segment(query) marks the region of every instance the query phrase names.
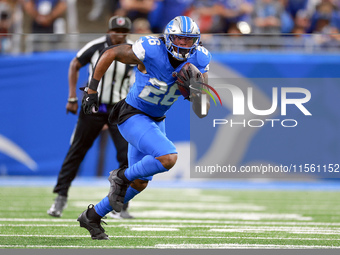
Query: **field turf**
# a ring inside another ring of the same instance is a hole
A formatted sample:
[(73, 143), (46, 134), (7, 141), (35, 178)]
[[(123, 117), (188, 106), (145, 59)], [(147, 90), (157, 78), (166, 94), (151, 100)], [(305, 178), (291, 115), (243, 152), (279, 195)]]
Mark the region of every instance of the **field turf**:
[(129, 220), (120, 220), (108, 218), (104, 220), (109, 225), (103, 225), (111, 240), (105, 241), (92, 240), (87, 230), (81, 228), (76, 220), (79, 214), (91, 203), (95, 204), (107, 194), (107, 188), (89, 187), (71, 187), (68, 206), (61, 218), (54, 218), (45, 213), (52, 203), (55, 196), (51, 192), (52, 188), (42, 187), (0, 187), (1, 200), (0, 215), (0, 249), (25, 248), (25, 249), (110, 248), (126, 249), (124, 248), (169, 249), (181, 248), (186, 249), (245, 249), (249, 248), (270, 249), (321, 249), (340, 248), (340, 191), (317, 191), (229, 190), (149, 188), (133, 200), (130, 205), (130, 212), (136, 218)]

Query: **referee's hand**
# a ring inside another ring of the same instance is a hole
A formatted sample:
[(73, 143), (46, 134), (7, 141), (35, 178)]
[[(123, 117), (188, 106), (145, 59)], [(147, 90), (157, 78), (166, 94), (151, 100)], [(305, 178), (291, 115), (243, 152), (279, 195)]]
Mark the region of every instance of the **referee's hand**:
[(69, 112), (73, 114), (77, 114), (78, 106), (78, 102), (68, 102), (66, 106), (66, 113), (68, 114)]

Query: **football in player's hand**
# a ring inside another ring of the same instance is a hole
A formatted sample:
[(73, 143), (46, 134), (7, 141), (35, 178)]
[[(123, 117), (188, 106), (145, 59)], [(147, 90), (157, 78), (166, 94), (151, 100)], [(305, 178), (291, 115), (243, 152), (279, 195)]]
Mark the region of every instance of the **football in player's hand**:
[(190, 63), (186, 63), (177, 74), (177, 80), (176, 82), (180, 91), (184, 98), (190, 100), (191, 97), (195, 94), (200, 94), (202, 86), (203, 78), (203, 76), (196, 66)]

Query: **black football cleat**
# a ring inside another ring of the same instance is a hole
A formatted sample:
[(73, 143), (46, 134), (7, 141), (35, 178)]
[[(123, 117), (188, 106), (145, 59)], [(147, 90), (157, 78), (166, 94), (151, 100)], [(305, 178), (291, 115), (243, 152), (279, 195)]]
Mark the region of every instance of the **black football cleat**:
[(110, 205), (113, 209), (113, 210), (117, 212), (121, 212), (122, 210), (124, 199), (127, 189), (129, 186), (131, 182), (127, 182), (118, 176), (118, 172), (122, 170), (122, 171), (126, 169), (126, 167), (124, 167), (111, 171), (108, 179), (110, 183), (110, 190), (108, 196)]
[(100, 225), (101, 223), (102, 222), (106, 224), (104, 221), (100, 220), (98, 221), (92, 220), (88, 218), (88, 211), (90, 210), (94, 210), (94, 207), (92, 203), (91, 205), (89, 205), (87, 210), (86, 210), (81, 214), (80, 215), (77, 220), (78, 221), (80, 222), (80, 227), (86, 228), (90, 233), (93, 240), (109, 240), (109, 238), (107, 234), (105, 232), (104, 228)]
[(67, 207), (67, 197), (65, 196), (58, 195), (55, 200), (55, 201), (47, 212), (50, 216), (57, 217), (61, 217), (62, 215), (63, 210)]

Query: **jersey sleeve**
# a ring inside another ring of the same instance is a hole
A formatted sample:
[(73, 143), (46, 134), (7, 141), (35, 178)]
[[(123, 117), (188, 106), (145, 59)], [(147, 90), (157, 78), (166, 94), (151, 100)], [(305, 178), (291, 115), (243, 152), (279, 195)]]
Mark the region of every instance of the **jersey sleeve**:
[(132, 49), (134, 53), (138, 58), (139, 59), (144, 62), (145, 58), (146, 50), (145, 52), (145, 47), (146, 37), (141, 37), (132, 45)]
[(146, 62), (154, 60), (154, 59), (159, 57), (160, 52), (160, 47), (163, 47), (161, 42), (159, 38), (152, 36), (144, 36), (146, 37), (142, 37), (133, 44), (132, 49), (136, 56), (145, 64)]
[(197, 60), (198, 66), (197, 66), (199, 70), (203, 73), (208, 72), (209, 70), (209, 64), (211, 60), (212, 57), (210, 53), (206, 48), (202, 46), (198, 46), (197, 51)]

